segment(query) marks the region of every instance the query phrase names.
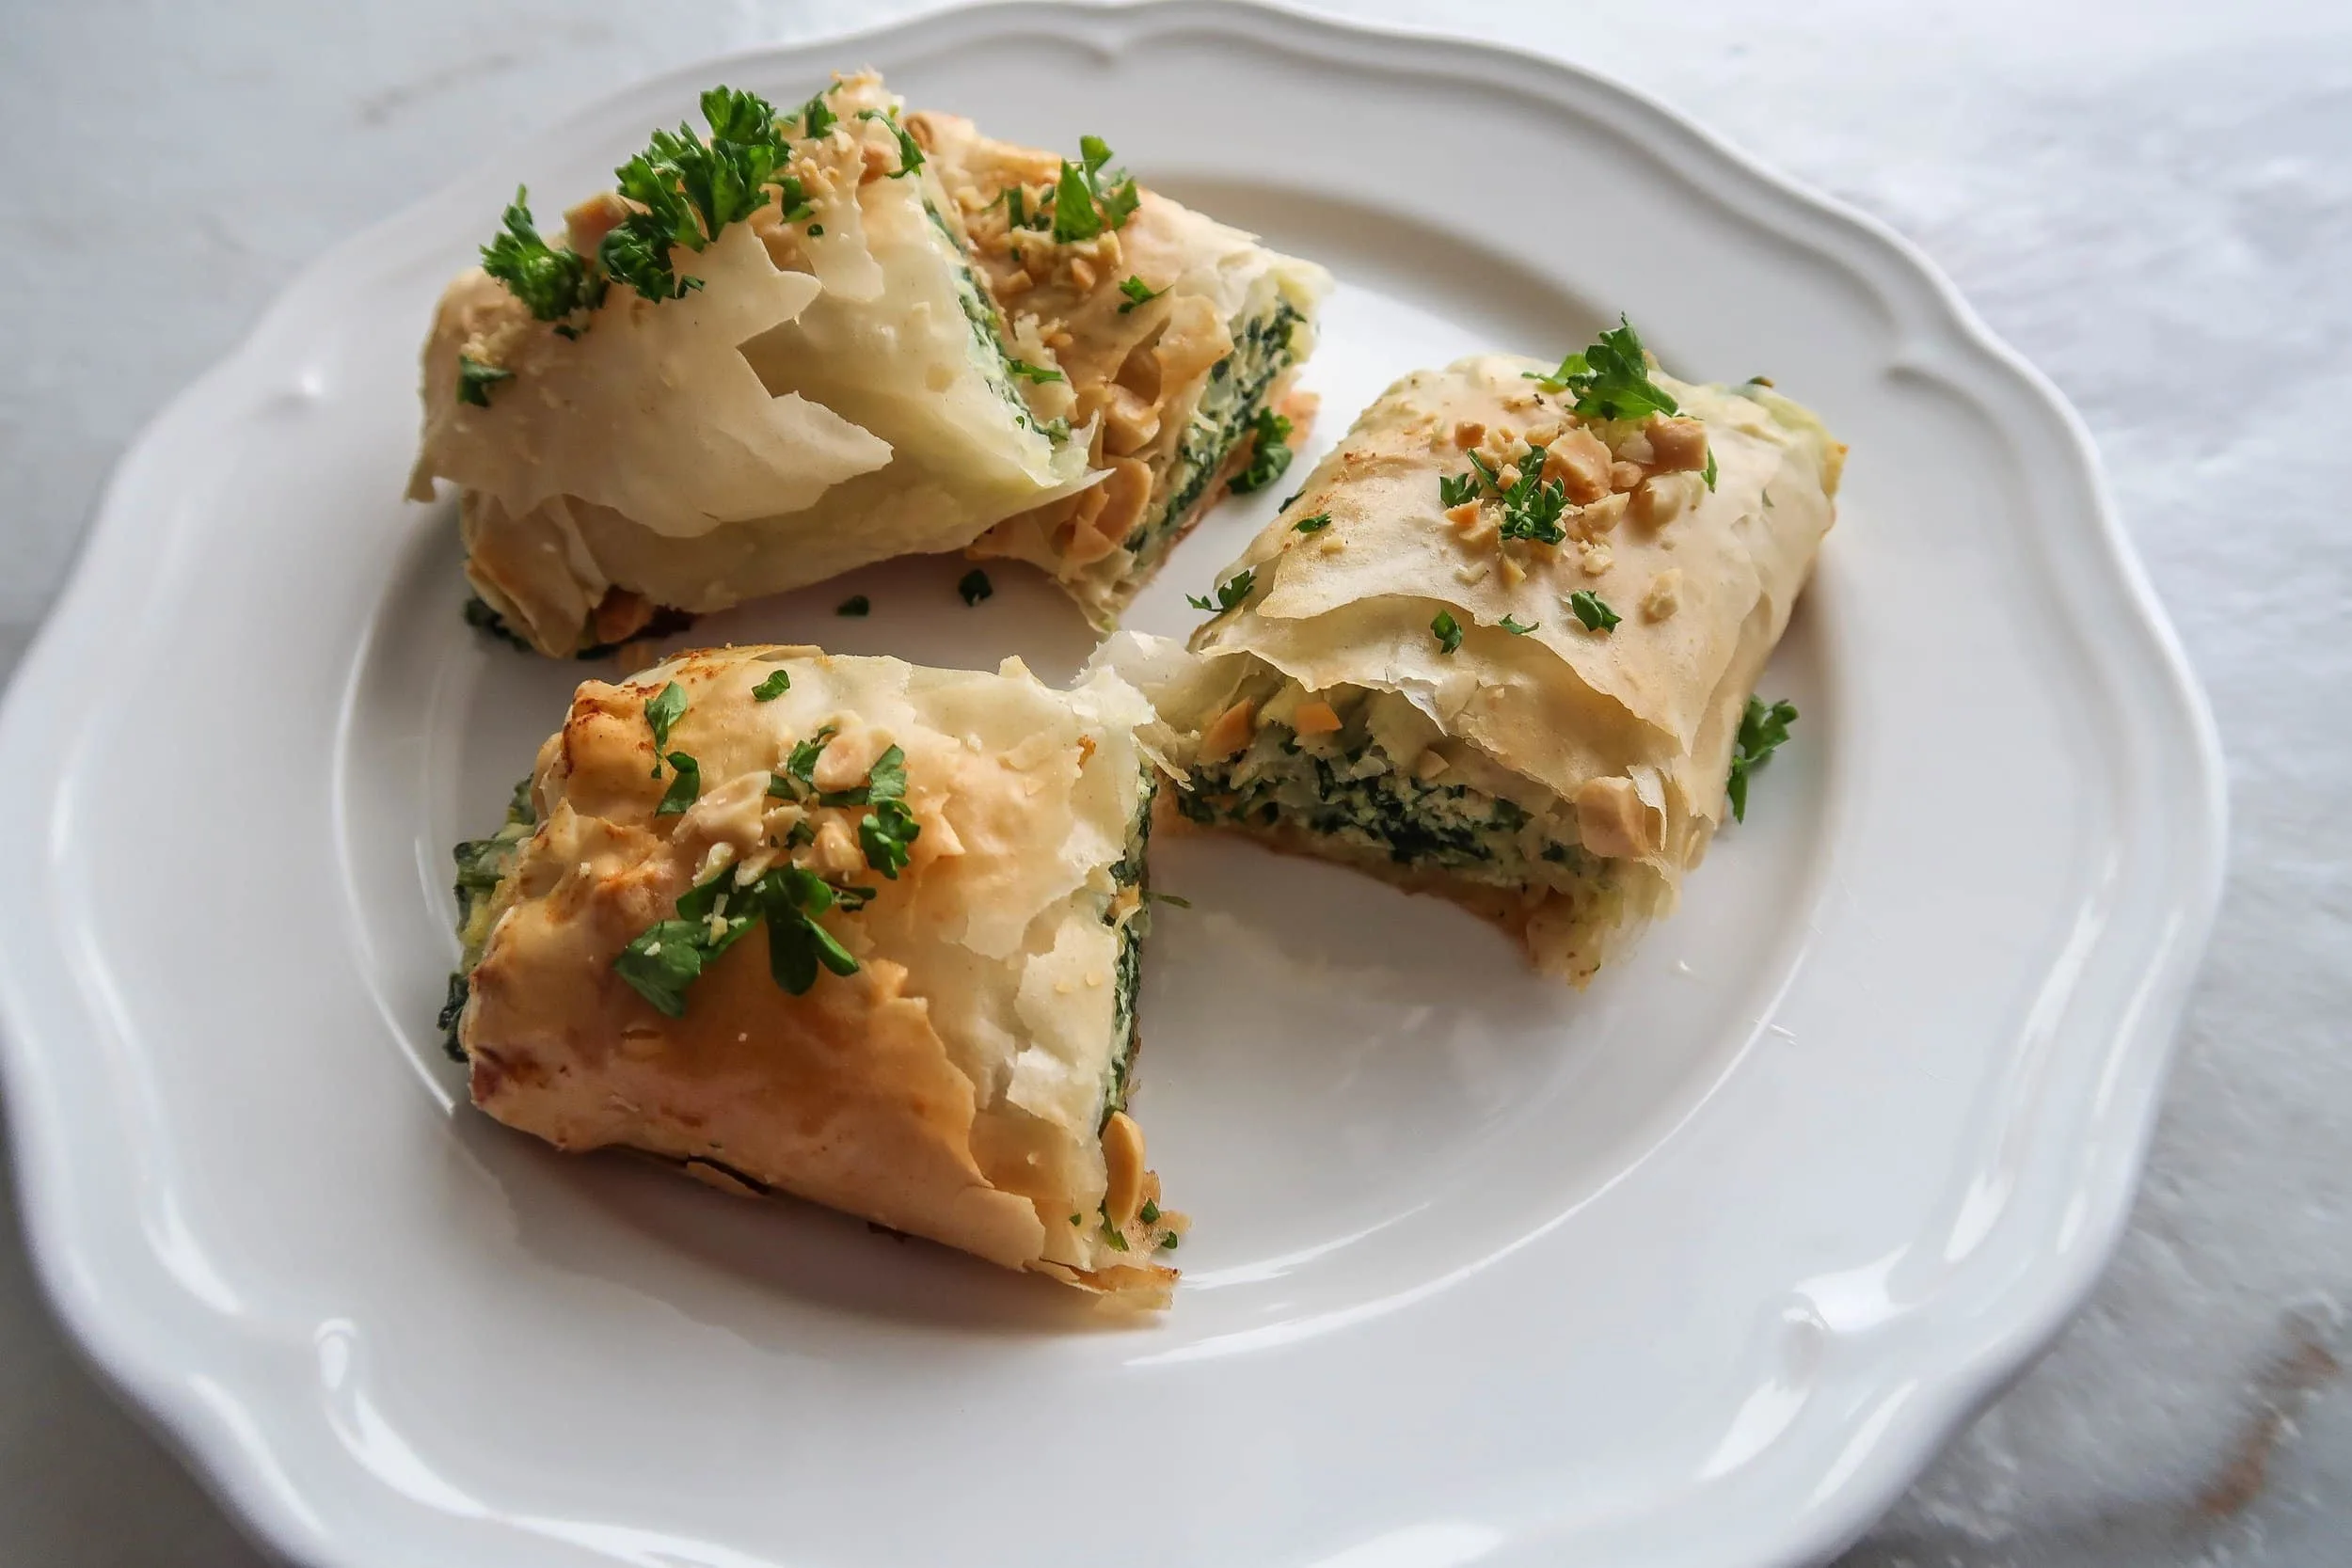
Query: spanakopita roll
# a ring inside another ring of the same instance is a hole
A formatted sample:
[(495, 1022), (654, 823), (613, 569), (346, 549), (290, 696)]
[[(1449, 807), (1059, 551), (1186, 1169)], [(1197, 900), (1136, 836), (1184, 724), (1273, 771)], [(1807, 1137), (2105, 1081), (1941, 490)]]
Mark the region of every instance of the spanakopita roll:
[(551, 655), (628, 640), (663, 610), (695, 614), (813, 582), (877, 559), (960, 548), (993, 522), (1092, 484), (1086, 443), (1039, 409), (1009, 347), (1003, 318), (959, 245), (946, 193), (877, 76), (844, 77), (790, 113), (723, 87), (703, 95), (706, 128), (657, 133), (647, 150), (616, 171), (619, 186), (570, 210), (563, 243), (543, 240), (519, 195), (501, 233), (443, 297), (423, 356), (424, 431), (409, 493), (430, 500), (437, 478), (456, 483), (469, 580), (507, 630)]
[(1151, 712), (1136, 691), (1106, 670), (1060, 693), (1009, 661), (1001, 673), (924, 669), (885, 657), (832, 657), (811, 648), (742, 647), (681, 655), (622, 684), (584, 683), (499, 833), (458, 848), (465, 959), (444, 1017), (484, 1111), (569, 1151), (618, 1147), (650, 1152), (731, 1193), (782, 1191), (1136, 1305), (1165, 1302), (1183, 1220), (1161, 1210), (1129, 1099), (1153, 774), (1135, 735)]
[(1182, 651), (1129, 639), (1112, 644), (1109, 660), (1147, 688), (1172, 734), (1166, 750), (1187, 774), (1173, 804), (1192, 823), (1241, 832), (1455, 899), (1518, 934), (1536, 965), (1581, 985), (1643, 920), (1665, 912), (1724, 814), (1727, 778), (1744, 775), (1795, 712), (1781, 704), (1756, 721), (1751, 694), (1831, 525), (1843, 451), (1813, 415), (1763, 385), (1692, 386), (1655, 372), (1628, 326), (1553, 371), (1532, 360), (1491, 355), (1406, 376), (1376, 401), (1216, 587), (1216, 614)]
[(1076, 162), (982, 136), (969, 120), (926, 111), (909, 120), (955, 200), (954, 213), (968, 253), (1002, 306), (1016, 356), (1043, 379), (1034, 398), (1078, 427), (1103, 483), (998, 523), (971, 548), (974, 555), (1022, 558), (1049, 572), (1098, 626), (1107, 628), (1200, 517), (1228, 493), (1263, 489), (1281, 476), (1314, 408), (1311, 397), (1293, 390), (1295, 369), (1312, 350), (1316, 311), (1331, 282), (1320, 266), (1267, 249), (1252, 235), (1189, 210), (1109, 166), (1112, 150), (1089, 135)]

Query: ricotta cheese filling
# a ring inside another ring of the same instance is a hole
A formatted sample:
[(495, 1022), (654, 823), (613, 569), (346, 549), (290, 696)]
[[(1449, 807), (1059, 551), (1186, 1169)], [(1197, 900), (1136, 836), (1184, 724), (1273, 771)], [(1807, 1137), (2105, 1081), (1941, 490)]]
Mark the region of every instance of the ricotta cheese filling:
[(1438, 874), (1445, 879), (1508, 890), (1546, 890), (1572, 900), (1579, 915), (1601, 916), (1624, 898), (1615, 863), (1582, 847), (1575, 808), (1540, 785), (1506, 770), (1469, 744), (1446, 737), (1402, 696), (1350, 686), (1313, 693), (1269, 670), (1242, 694), (1252, 705), (1255, 730), (1238, 750), (1220, 759), (1200, 758), (1177, 808), (1193, 822), (1267, 833), (1312, 835), (1323, 852), (1377, 871)]
[(1183, 533), (1184, 525), (1252, 427), (1279, 378), (1298, 361), (1294, 332), (1305, 319), (1288, 301), (1278, 297), (1269, 309), (1237, 318), (1230, 325), (1234, 349), (1210, 370), (1208, 382), (1191, 413), (1180, 443), (1159, 483), (1159, 501), (1122, 544), (1133, 559), (1123, 576), (1129, 583), (1148, 578)]

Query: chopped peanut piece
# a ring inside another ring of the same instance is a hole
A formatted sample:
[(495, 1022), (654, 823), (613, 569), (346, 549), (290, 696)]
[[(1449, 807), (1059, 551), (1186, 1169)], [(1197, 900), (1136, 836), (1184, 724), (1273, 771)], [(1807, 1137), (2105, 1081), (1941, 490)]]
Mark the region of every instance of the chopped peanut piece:
[(1574, 800), (1581, 840), (1588, 851), (1605, 858), (1641, 858), (1653, 852), (1651, 811), (1641, 800), (1630, 778), (1614, 776), (1590, 779), (1578, 789)]
[(1649, 527), (1660, 527), (1673, 520), (1681, 511), (1687, 499), (1688, 485), (1681, 476), (1661, 474), (1645, 479), (1632, 493), (1629, 511), (1636, 521)]
[(1563, 434), (1549, 446), (1542, 476), (1563, 483), (1570, 501), (1581, 505), (1597, 499), (1611, 493), (1611, 460), (1607, 448), (1587, 431), (1580, 429)]
[(1135, 1222), (1143, 1199), (1145, 1146), (1140, 1128), (1121, 1110), (1110, 1114), (1101, 1132), (1107, 1180), (1104, 1212), (1113, 1227), (1121, 1230)]
[(1467, 450), (1477, 445), (1486, 433), (1486, 427), (1482, 421), (1463, 420), (1456, 423), (1453, 433), (1454, 443), (1458, 448)]
[(1213, 762), (1225, 760), (1239, 752), (1249, 741), (1254, 732), (1254, 702), (1245, 697), (1234, 703), (1216, 717), (1202, 734), (1199, 751), (1201, 760)]
[(1708, 438), (1705, 426), (1696, 419), (1654, 419), (1647, 431), (1656, 468), (1668, 471), (1697, 471), (1705, 466), (1708, 450)]
[(1629, 506), (1629, 497), (1621, 493), (1612, 493), (1581, 508), (1577, 515), (1575, 526), (1580, 532), (1587, 536), (1604, 535), (1613, 531), (1623, 519)]
[(1326, 701), (1309, 700), (1298, 705), (1292, 717), (1292, 728), (1298, 736), (1310, 736), (1334, 733), (1342, 727), (1342, 722), (1334, 708)]
[(1084, 257), (1073, 257), (1069, 264), (1073, 281), (1082, 291), (1092, 291), (1097, 281), (1097, 277), (1094, 267)]
[(1637, 431), (1621, 438), (1614, 447), (1615, 456), (1620, 460), (1646, 467), (1657, 466), (1655, 454), (1645, 431)]
[(1613, 462), (1610, 468), (1611, 487), (1617, 491), (1630, 491), (1643, 483), (1645, 476), (1644, 471), (1638, 464), (1622, 460)]
[(1597, 578), (1606, 574), (1613, 564), (1613, 553), (1608, 545), (1589, 542), (1581, 546), (1580, 554), (1581, 568), (1584, 575)]
[(1678, 592), (1682, 575), (1679, 568), (1669, 568), (1659, 573), (1653, 579), (1642, 601), (1642, 609), (1646, 618), (1653, 621), (1662, 620), (1674, 614), (1678, 607)]
[(1528, 574), (1526, 569), (1516, 557), (1506, 555), (1502, 561), (1502, 575), (1507, 585), (1516, 586), (1524, 581)]
[(1447, 509), (1443, 515), (1449, 522), (1458, 529), (1467, 530), (1476, 525), (1482, 517), (1482, 507), (1480, 501), (1474, 499)]

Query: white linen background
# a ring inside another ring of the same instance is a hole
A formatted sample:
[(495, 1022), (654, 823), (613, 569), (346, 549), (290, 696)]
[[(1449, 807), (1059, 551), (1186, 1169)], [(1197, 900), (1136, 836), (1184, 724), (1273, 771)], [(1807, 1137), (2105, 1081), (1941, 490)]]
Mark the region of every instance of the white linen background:
[[(2122, 514), (2217, 711), (2233, 794), (2229, 886), (2129, 1234), (2090, 1306), (2043, 1361), (1974, 1426), (1847, 1562), (1850, 1568), (2156, 1568), (2206, 1563), (2321, 1568), (2352, 1551), (2352, 1395), (2340, 1373), (2352, 1289), (2352, 8), (2343, 5), (1836, 0), (1769, 8), (1730, 0), (1622, 7), (1377, 1), (1320, 9), (1468, 34), (1578, 60), (1648, 91), (1780, 167), (1883, 218), (1926, 248), (1995, 329), (2057, 380), (2092, 428)], [(413, 0), (365, 6), (298, 0), (99, 0), (0, 6), (0, 138), (14, 169), (0, 223), (0, 676), (13, 667), (64, 578), (108, 468), (160, 404), (230, 347), (295, 272), (348, 231), (434, 189), (488, 150), (637, 77), (725, 49), (850, 28), (929, 8), (917, 1)], [(169, 1455), (107, 1399), (62, 1339), (31, 1277), (10, 1193), (0, 1253), (0, 1560), (65, 1568), (262, 1564)], [(1950, 737), (1952, 768), (2031, 767)]]

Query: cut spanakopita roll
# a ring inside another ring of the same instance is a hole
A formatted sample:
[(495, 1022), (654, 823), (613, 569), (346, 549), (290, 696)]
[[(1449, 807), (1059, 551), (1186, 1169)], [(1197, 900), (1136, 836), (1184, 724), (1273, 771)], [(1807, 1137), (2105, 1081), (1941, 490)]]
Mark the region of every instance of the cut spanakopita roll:
[[(1843, 451), (1813, 415), (1762, 385), (1693, 387), (1653, 372), (1629, 326), (1551, 372), (1531, 360), (1491, 355), (1406, 376), (1375, 402), (1217, 587), (1216, 613), (1184, 654), (1167, 642), (1114, 641), (1108, 659), (1147, 689), (1170, 731), (1163, 750), (1187, 774), (1171, 802), (1191, 822), (1242, 832), (1455, 899), (1518, 934), (1537, 967), (1582, 985), (1642, 921), (1666, 911), (1722, 816), (1736, 759), (1743, 779), (1774, 723), (1742, 725), (1754, 687), (1831, 526)], [(1783, 734), (1793, 708), (1767, 714)]]
[(1323, 267), (1267, 249), (1251, 235), (1185, 208), (1109, 167), (1111, 150), (1089, 135), (1077, 161), (983, 137), (967, 119), (918, 112), (908, 122), (951, 195), (963, 245), (1003, 308), (1015, 356), (1042, 381), (1032, 395), (1039, 407), (1071, 420), (1105, 480), (1094, 487), (1039, 505), (994, 526), (971, 548), (972, 555), (1022, 558), (1050, 573), (1098, 627), (1108, 629), (1177, 544), (1224, 494), (1263, 489), (1282, 474), (1313, 410), (1312, 397), (1293, 390), (1295, 370), (1312, 350), (1316, 311), (1331, 282)]
[(620, 1146), (659, 1156), (731, 1193), (779, 1190), (1136, 1305), (1163, 1305), (1176, 1274), (1154, 1255), (1176, 1245), (1185, 1223), (1166, 1211), (1129, 1114), (1153, 771), (1135, 735), (1151, 712), (1138, 693), (1107, 670), (1057, 692), (1010, 660), (1000, 673), (925, 669), (885, 657), (834, 657), (810, 648), (755, 646), (683, 654), (622, 684), (584, 683), (498, 835), (458, 847), (465, 960), (445, 1016), (481, 1109), (569, 1151)]
[(423, 435), (409, 494), (430, 500), (437, 478), (456, 483), (469, 580), (508, 631), (556, 656), (635, 637), (660, 610), (699, 613), (806, 584), (888, 556), (960, 549), (991, 524), (1092, 483), (1086, 442), (1030, 404), (1034, 388), (1007, 345), (1003, 318), (961, 250), (946, 195), (877, 76), (847, 77), (784, 116), (756, 95), (716, 87), (702, 97), (707, 131), (657, 132), (648, 150), (617, 170), (618, 187), (570, 210), (563, 244), (542, 239), (519, 193), (501, 233), (443, 297), (422, 356)]

